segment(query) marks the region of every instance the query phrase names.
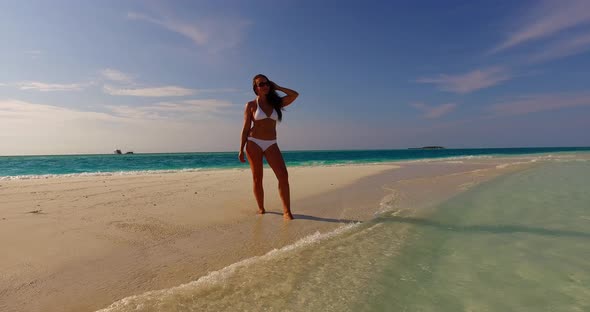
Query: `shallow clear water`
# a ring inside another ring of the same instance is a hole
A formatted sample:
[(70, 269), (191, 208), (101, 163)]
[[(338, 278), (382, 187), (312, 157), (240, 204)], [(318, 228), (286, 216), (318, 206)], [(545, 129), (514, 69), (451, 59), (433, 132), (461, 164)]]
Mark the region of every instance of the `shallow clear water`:
[(380, 294), (368, 301), (367, 310), (378, 311), (391, 310), (402, 311), (590, 311), (590, 185), (590, 162), (568, 162), (547, 164), (493, 181), (460, 196), (440, 206), (435, 214), (427, 218), (387, 218), (392, 224), (409, 223), (415, 225), (407, 246), (398, 257), (393, 258), (374, 285)]
[(192, 283), (161, 291), (156, 291), (123, 300), (110, 307), (110, 311), (405, 311), (590, 311), (590, 161), (569, 161), (547, 163), (482, 184), (442, 204), (430, 216), (412, 217), (390, 212), (362, 224), (348, 225), (332, 233), (313, 235), (292, 245), (257, 258), (249, 259), (213, 273)]

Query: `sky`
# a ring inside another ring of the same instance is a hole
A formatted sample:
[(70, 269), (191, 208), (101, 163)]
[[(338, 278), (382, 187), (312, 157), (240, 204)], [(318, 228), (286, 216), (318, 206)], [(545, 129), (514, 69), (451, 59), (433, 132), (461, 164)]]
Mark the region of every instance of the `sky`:
[(0, 155), (99, 154), (119, 149), (138, 153), (232, 151), (239, 150), (245, 103), (256, 98), (252, 90), (252, 77), (262, 72), (279, 85), (299, 91), (300, 97), (285, 110), (283, 121), (278, 126), (278, 140), (281, 150), (397, 149), (433, 145), (451, 148), (569, 146), (590, 146), (590, 0), (521, 1), (325, 1), (319, 0), (201, 1), (62, 1), (0, 1)]

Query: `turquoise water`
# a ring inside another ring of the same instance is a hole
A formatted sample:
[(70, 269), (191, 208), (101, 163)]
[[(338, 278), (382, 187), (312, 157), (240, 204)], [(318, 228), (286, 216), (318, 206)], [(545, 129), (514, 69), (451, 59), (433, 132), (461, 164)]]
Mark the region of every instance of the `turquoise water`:
[(349, 224), (333, 232), (313, 235), (284, 248), (256, 258), (248, 259), (181, 286), (127, 298), (112, 305), (106, 311), (590, 311), (590, 162), (579, 160), (555, 160), (481, 184), (440, 205), (430, 215), (418, 217), (392, 210), (362, 224)]
[[(140, 172), (158, 170), (165, 171), (231, 168), (247, 168), (247, 163), (243, 164), (238, 161), (236, 152), (226, 152), (222, 153), (186, 153), (164, 154), (104, 155), (71, 155), (49, 156), (6, 156), (0, 157), (0, 177), (40, 176), (45, 175), (85, 174), (121, 172)], [(283, 153), (288, 166), (331, 165), (353, 163), (369, 163), (424, 159), (432, 159), (450, 157), (488, 156), (501, 156), (543, 153), (581, 152), (590, 152), (590, 147), (569, 147), (565, 148), (516, 148), (417, 150), (413, 149), (401, 150), (369, 150), (347, 151), (288, 151)]]
[(590, 311), (590, 185), (590, 162), (569, 162), (548, 164), (499, 179), (460, 196), (440, 206), (435, 214), (427, 218), (387, 217), (383, 221), (394, 225), (405, 223), (415, 225), (407, 246), (385, 269), (375, 283), (380, 294), (371, 299), (366, 308), (372, 311), (383, 311), (390, 307), (396, 311)]

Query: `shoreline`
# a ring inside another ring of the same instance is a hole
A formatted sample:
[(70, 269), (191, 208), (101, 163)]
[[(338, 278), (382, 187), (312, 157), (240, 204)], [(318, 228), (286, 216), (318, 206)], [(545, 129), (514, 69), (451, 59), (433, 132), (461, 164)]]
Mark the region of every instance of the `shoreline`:
[[(331, 167), (289, 167), (295, 221), (283, 223), (275, 176), (265, 167), (265, 195), (268, 214), (256, 217), (249, 170), (207, 171), (158, 175), (91, 177), (2, 181), (0, 195), (12, 208), (0, 208), (1, 244), (7, 255), (0, 262), (2, 277), (0, 281), (0, 302), (7, 302), (1, 310), (90, 311), (105, 308), (117, 300), (148, 291), (173, 287), (189, 282), (248, 258), (264, 255), (271, 250), (283, 248), (315, 232), (327, 233), (347, 223), (369, 221), (384, 207), (418, 212), (480, 183), (531, 164), (506, 165), (509, 159), (472, 159), (457, 163), (441, 161), (387, 165), (347, 165)], [(36, 205), (29, 211), (28, 204)], [(27, 213), (36, 210), (40, 213)]]
[[(298, 160), (287, 161), (288, 168), (308, 168), (341, 166), (388, 165), (394, 165), (417, 162), (450, 161), (458, 161), (474, 159), (505, 158), (529, 158), (533, 157), (542, 159), (547, 158), (582, 155), (590, 155), (590, 148), (580, 147), (573, 147), (569, 149), (578, 148), (583, 150), (534, 151), (536, 152), (513, 154), (509, 153), (491, 154), (455, 155), (449, 155), (437, 157), (426, 157), (422, 156), (415, 158), (387, 159), (368, 161), (365, 159), (335, 160), (321, 160), (305, 162)], [(198, 166), (173, 169), (160, 169), (97, 171), (92, 171), (57, 173), (23, 174), (11, 175), (0, 175), (0, 182), (6, 181), (21, 180), (65, 178), (88, 176), (121, 176), (146, 175), (208, 171), (233, 170), (250, 170), (247, 165), (234, 164), (217, 167)], [(63, 157), (94, 156), (101, 157), (114, 155), (107, 154), (103, 155), (68, 155), (28, 156), (0, 156), (8, 158), (29, 157)], [(529, 149), (539, 149), (537, 148), (508, 148), (508, 150), (512, 149), (524, 150)], [(376, 150), (386, 152), (405, 151), (407, 150)], [(311, 153), (316, 152), (339, 152), (337, 151), (306, 151)], [(368, 152), (363, 150), (356, 151), (353, 150), (344, 152)], [(173, 153), (164, 153), (160, 155), (176, 155)], [(161, 154), (137, 154), (148, 156)], [(477, 149), (456, 149), (459, 150), (479, 150)], [(222, 154), (231, 154), (228, 152), (218, 152)], [(543, 149), (561, 149), (559, 148), (540, 148)], [(180, 156), (188, 153), (176, 153)], [(212, 154), (210, 153), (192, 153), (195, 154)], [(291, 151), (294, 153), (299, 153), (299, 151)], [(498, 148), (496, 150), (507, 150)]]

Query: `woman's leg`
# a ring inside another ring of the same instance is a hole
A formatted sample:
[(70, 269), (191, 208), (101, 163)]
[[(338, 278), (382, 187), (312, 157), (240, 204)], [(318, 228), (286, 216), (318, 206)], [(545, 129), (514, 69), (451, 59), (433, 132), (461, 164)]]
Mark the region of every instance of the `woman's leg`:
[(283, 158), (279, 148), (277, 144), (274, 144), (264, 151), (264, 156), (266, 157), (267, 161), (274, 172), (278, 180), (280, 197), (281, 197), (283, 204), (283, 213), (284, 219), (292, 220), (293, 218), (290, 208), (290, 191), (288, 177), (288, 172)]
[(264, 194), (262, 181), (263, 177), (263, 152), (261, 148), (255, 143), (248, 141), (246, 145), (246, 154), (251, 168), (253, 179), (253, 189), (254, 195), (258, 205), (258, 214), (265, 214), (264, 203)]

